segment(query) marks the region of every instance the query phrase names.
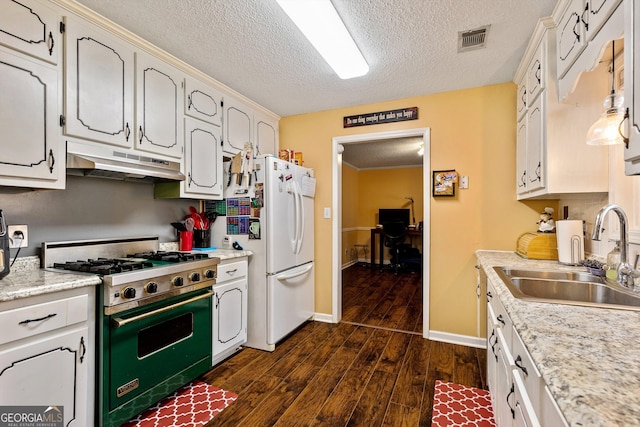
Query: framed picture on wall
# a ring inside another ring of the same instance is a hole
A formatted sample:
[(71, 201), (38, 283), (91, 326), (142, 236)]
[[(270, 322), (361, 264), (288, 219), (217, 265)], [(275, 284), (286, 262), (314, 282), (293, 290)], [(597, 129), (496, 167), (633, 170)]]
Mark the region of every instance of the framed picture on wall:
[(454, 170), (442, 170), (438, 171), (433, 171), (432, 180), (432, 193), (433, 197), (446, 196), (450, 197), (455, 196), (455, 185), (458, 179), (458, 173)]

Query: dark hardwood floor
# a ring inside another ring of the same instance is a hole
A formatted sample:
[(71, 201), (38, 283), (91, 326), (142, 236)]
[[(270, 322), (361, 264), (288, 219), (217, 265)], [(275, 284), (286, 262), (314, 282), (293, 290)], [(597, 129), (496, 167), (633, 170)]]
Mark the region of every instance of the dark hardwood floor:
[(329, 324), (318, 322), (308, 322), (279, 344), (273, 353), (247, 348), (215, 367), (202, 378), (209, 383), (238, 394), (239, 398), (206, 426), (430, 426), (435, 380), (450, 381), (485, 389), (485, 350), (426, 340), (421, 337), (421, 315), (412, 307), (421, 292), (420, 278), (410, 274), (392, 275), (359, 271), (362, 267), (356, 266), (344, 271), (343, 312), (348, 314), (354, 323)]

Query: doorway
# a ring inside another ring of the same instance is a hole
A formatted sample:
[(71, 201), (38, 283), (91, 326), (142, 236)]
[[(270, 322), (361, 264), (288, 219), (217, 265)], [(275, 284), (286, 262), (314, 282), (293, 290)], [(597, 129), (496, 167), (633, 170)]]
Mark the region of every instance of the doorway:
[[(342, 153), (344, 145), (400, 138), (421, 137), (424, 149), (423, 162), (423, 192), (430, 187), (430, 128), (424, 128), (414, 129), (354, 135), (350, 136), (334, 137), (332, 141), (332, 204), (334, 208), (334, 215), (332, 221), (332, 239), (333, 243), (332, 258), (332, 321), (336, 323), (342, 319), (342, 262), (341, 255), (343, 250), (342, 245)], [(422, 281), (423, 309), (423, 337), (428, 339), (429, 323), (429, 303), (430, 215), (429, 205), (430, 197), (424, 197), (423, 208), (423, 239), (422, 243), (423, 253)]]

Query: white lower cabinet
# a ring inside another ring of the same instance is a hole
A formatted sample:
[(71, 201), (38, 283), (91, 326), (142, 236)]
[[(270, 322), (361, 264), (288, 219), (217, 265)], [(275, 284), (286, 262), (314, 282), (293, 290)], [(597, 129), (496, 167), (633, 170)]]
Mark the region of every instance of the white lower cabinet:
[(0, 322), (3, 326), (0, 342), (0, 407), (14, 406), (21, 412), (29, 411), (47, 416), (51, 422), (63, 420), (63, 425), (81, 427), (93, 425), (93, 393), (95, 361), (94, 324), (92, 315), (94, 308), (93, 288), (85, 288), (3, 303), (0, 313)]
[(247, 323), (248, 263), (245, 256), (239, 262), (238, 259), (223, 261), (218, 265), (218, 276), (213, 291), (213, 319), (212, 360), (214, 365), (220, 362), (239, 350), (241, 345), (247, 341)]
[(554, 426), (564, 426), (568, 425), (552, 397), (542, 377), (499, 299), (495, 290), (491, 283), (487, 283), (487, 377), (496, 423), (499, 427), (510, 426), (519, 427)]

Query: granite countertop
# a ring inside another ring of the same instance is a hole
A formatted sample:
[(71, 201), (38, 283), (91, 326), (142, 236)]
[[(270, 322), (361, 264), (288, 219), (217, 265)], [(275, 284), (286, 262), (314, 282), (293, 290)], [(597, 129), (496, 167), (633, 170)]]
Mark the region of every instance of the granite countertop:
[(476, 251), (480, 265), (487, 274), (487, 279), (493, 284), (500, 299), (567, 421), (572, 426), (591, 426), (640, 425), (640, 312), (634, 311), (531, 302), (514, 298), (492, 267), (499, 266), (584, 270), (584, 268), (562, 266), (556, 261), (525, 260), (512, 252), (489, 251)]
[(14, 266), (10, 267), (10, 273), (0, 281), (0, 303), (7, 301), (76, 288), (99, 285), (102, 282), (99, 276), (91, 274), (68, 273), (48, 270), (39, 268), (40, 262), (39, 257), (20, 257)]

